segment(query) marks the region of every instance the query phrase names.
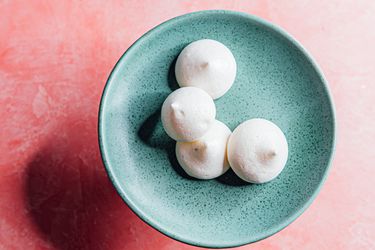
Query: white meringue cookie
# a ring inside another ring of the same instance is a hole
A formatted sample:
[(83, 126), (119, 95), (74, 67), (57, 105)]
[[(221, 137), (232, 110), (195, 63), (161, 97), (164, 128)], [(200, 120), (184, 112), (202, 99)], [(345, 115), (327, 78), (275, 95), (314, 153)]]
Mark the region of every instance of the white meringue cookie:
[(226, 93), (232, 85), (235, 79), (237, 68), (235, 58), (229, 49), (223, 44), (217, 41), (209, 39), (203, 39), (191, 43), (182, 50), (176, 62), (175, 71), (177, 81), (181, 87), (191, 86), (198, 87), (206, 91), (213, 99), (217, 99)]
[(267, 182), (277, 177), (283, 169), (287, 161), (288, 155), (288, 145), (285, 136), (278, 126), (268, 120), (262, 119), (252, 119), (244, 122), (237, 127), (233, 132), (228, 141), (228, 160), (235, 173), (242, 179), (248, 182), (255, 183), (262, 183)]
[(215, 120), (215, 121), (209, 130), (199, 139), (193, 142), (177, 142), (176, 147), (176, 155), (179, 163), (188, 175), (201, 179), (211, 179), (219, 176), (226, 172), (229, 168), (226, 151), (228, 139), (231, 133), (230, 129), (222, 122)]
[(167, 134), (176, 141), (193, 141), (203, 136), (209, 129), (215, 120), (216, 112), (216, 108), (212, 98), (207, 93), (201, 89), (193, 87), (184, 87), (176, 90), (167, 97), (162, 106), (161, 115), (162, 124)]

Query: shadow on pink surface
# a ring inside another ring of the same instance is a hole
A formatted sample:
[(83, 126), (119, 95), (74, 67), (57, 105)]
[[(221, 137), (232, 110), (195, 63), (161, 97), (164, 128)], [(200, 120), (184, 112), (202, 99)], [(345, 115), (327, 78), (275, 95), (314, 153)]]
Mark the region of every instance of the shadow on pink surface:
[(72, 125), (61, 128), (59, 135), (49, 140), (48, 144), (37, 152), (28, 164), (25, 177), (25, 199), (30, 216), (44, 239), (58, 249), (68, 250), (73, 249), (113, 249), (120, 246), (135, 250), (137, 244), (152, 236), (156, 240), (164, 237), (144, 224), (139, 222), (135, 214), (127, 207), (116, 193), (107, 177), (101, 162), (97, 146), (96, 136), (90, 136), (86, 139), (84, 123), (78, 126)]
[(50, 145), (36, 154), (34, 159), (30, 163), (27, 170), (26, 191), (29, 210), (35, 223), (47, 239), (60, 249), (89, 249), (96, 245), (104, 247), (106, 228), (112, 226), (105, 223), (114, 206), (122, 210), (125, 214), (129, 215), (128, 208), (124, 205), (118, 203), (118, 198), (110, 186), (104, 175), (100, 175), (96, 171), (84, 169), (84, 167), (80, 160), (73, 157), (71, 152), (58, 147), (54, 145)]

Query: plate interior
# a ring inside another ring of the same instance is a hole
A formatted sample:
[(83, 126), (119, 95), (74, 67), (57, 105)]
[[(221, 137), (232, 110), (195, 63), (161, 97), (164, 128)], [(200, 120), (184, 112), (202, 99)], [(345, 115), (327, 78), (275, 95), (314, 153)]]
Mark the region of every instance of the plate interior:
[[(334, 124), (332, 106), (322, 77), (306, 54), (284, 34), (256, 18), (243, 14), (221, 11), (196, 13), (174, 19), (149, 32), (128, 50), (116, 66), (107, 84), (101, 106), (99, 130), (102, 154), (109, 175), (121, 196), (140, 217), (162, 232), (176, 239), (195, 245), (215, 247), (235, 246), (259, 240), (280, 230), (297, 217), (312, 200), (326, 174), (332, 152), (334, 140)], [(234, 85), (223, 97), (216, 101), (217, 119), (228, 125), (232, 130), (243, 121), (252, 118), (266, 118), (277, 124), (285, 133), (289, 146), (289, 157), (285, 169), (273, 182), (260, 185), (247, 184), (237, 178), (232, 171), (217, 179), (204, 181), (189, 178), (178, 165), (174, 153), (175, 143), (164, 133), (160, 120), (160, 107), (164, 100), (177, 86), (174, 74), (174, 62), (180, 51), (190, 42), (204, 38), (215, 39), (226, 45), (234, 54), (238, 69)]]

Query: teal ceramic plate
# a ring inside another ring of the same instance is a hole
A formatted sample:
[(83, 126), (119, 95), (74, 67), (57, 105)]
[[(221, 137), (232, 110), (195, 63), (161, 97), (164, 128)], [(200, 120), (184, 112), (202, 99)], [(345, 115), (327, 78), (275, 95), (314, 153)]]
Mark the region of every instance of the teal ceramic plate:
[[(102, 97), (99, 118), (99, 138), (102, 157), (110, 178), (121, 197), (140, 218), (161, 232), (177, 240), (194, 245), (217, 248), (238, 246), (260, 240), (281, 230), (298, 217), (308, 206), (316, 196), (326, 176), (333, 152), (335, 137), (333, 107), (324, 77), (312, 59), (297, 41), (279, 28), (259, 18), (247, 14), (228, 11), (203, 11), (177, 17), (158, 26), (144, 35), (126, 51), (114, 68), (109, 78)], [(177, 87), (174, 75), (174, 62), (180, 51), (190, 42), (204, 38), (215, 39), (225, 44), (233, 53), (237, 61), (238, 71), (234, 85), (223, 97), (216, 101), (217, 118), (227, 124), (232, 130), (244, 120), (257, 117), (268, 119), (274, 122), (285, 132), (289, 145), (289, 159), (283, 172), (272, 182), (260, 185), (245, 184), (230, 171), (218, 179), (203, 181), (189, 178), (178, 165), (174, 153), (175, 143), (164, 133), (160, 120), (160, 106), (171, 91)]]

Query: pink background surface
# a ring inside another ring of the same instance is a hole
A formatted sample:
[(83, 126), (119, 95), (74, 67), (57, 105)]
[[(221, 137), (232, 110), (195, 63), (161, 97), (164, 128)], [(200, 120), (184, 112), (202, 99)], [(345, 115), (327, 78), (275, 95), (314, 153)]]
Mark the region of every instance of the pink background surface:
[(123, 52), (146, 31), (163, 21), (181, 14), (204, 9), (232, 9), (257, 15), (281, 26), (294, 36), (310, 51), (322, 68), (328, 79), (337, 111), (338, 129), (337, 151), (329, 177), (320, 194), (310, 208), (297, 220), (281, 232), (267, 239), (239, 249), (375, 249), (375, 190), (374, 186), (375, 94), (375, 1), (369, 0), (357, 1), (213, 1), (88, 1), (84, 3), (76, 1), (0, 1), (0, 115), (1, 119), (0, 142), (0, 249), (158, 249), (167, 250), (196, 248), (175, 241), (159, 233), (138, 219), (117, 195), (108, 180), (101, 162), (97, 142), (97, 113), (101, 92), (111, 69)]

